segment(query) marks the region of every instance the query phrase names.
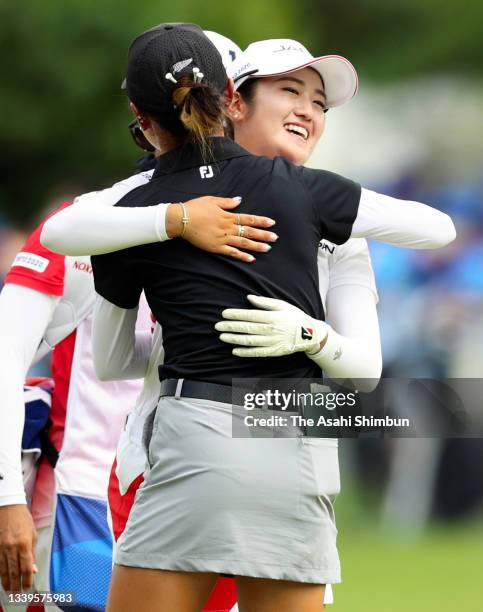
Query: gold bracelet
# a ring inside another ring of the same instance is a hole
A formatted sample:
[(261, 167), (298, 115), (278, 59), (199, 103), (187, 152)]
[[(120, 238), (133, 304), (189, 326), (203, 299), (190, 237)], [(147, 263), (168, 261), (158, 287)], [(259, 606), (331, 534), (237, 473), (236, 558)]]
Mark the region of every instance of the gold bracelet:
[(181, 233), (179, 237), (183, 239), (184, 233), (185, 235), (186, 228), (189, 222), (189, 218), (187, 210), (185, 204), (180, 202), (179, 204), (182, 208), (182, 211), (183, 215), (181, 221), (183, 225), (183, 228)]

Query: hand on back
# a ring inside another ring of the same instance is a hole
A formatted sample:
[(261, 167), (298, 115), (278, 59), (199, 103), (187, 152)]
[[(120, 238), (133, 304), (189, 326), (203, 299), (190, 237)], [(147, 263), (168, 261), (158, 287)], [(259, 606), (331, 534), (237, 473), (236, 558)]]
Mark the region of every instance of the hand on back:
[[(170, 238), (181, 237), (200, 249), (210, 252), (228, 256), (249, 263), (256, 261), (254, 256), (241, 250), (244, 249), (256, 252), (266, 252), (270, 250), (269, 242), (273, 242), (277, 239), (277, 235), (270, 231), (260, 228), (268, 228), (274, 225), (275, 221), (267, 217), (250, 214), (228, 212), (240, 204), (241, 198), (223, 198), (211, 196), (205, 196), (184, 202), (184, 207), (180, 204), (172, 204), (168, 209), (166, 220), (167, 233)], [(187, 221), (183, 222), (184, 216)]]

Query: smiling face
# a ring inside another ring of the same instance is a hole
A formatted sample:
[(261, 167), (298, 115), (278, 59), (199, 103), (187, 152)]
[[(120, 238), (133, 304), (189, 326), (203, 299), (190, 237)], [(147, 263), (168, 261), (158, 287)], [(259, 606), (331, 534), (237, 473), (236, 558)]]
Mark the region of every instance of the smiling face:
[(236, 142), (254, 154), (271, 157), (282, 156), (299, 165), (306, 162), (322, 134), (325, 126), (325, 96), (320, 75), (312, 68), (305, 68), (288, 74), (256, 79), (253, 97), (246, 99), (237, 93), (228, 111), (234, 123)]

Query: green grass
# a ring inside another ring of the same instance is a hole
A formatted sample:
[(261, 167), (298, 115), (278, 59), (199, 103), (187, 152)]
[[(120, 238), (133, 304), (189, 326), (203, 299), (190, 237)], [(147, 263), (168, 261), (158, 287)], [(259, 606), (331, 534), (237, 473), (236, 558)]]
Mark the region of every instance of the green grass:
[(339, 534), (338, 542), (342, 565), (343, 583), (334, 588), (335, 604), (328, 608), (328, 612), (483, 612), (483, 523), (475, 522), (452, 526), (432, 525), (419, 536), (401, 533), (393, 534), (381, 531), (374, 517), (374, 513), (363, 507), (353, 488), (347, 486), (336, 505)]

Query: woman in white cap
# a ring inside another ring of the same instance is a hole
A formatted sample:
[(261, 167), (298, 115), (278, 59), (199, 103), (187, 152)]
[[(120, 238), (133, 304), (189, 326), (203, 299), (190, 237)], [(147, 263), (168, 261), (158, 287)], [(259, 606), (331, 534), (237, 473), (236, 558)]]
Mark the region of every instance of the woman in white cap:
[[(292, 121), (287, 123), (287, 129), (284, 125), (284, 129), (288, 132), (292, 131), (297, 132), (297, 128), (298, 128), (300, 133), (300, 131), (305, 127), (302, 125), (298, 125), (299, 122), (295, 120)], [(317, 105), (320, 106), (320, 100), (317, 100)], [(295, 76), (296, 80), (299, 76)], [(420, 234), (419, 239), (422, 238)], [(289, 92), (292, 93), (294, 92)]]
[[(314, 57), (296, 40), (274, 39), (252, 43), (231, 67), (236, 91), (230, 105), (229, 113), (234, 125), (234, 139), (254, 153), (271, 157), (282, 155), (296, 164), (304, 164), (323, 133), (327, 109), (345, 104), (356, 94), (358, 86), (357, 72), (349, 61), (338, 55)], [(324, 371), (333, 378), (347, 377), (348, 371), (360, 390), (369, 390), (377, 383), (381, 368), (380, 344), (376, 308), (377, 294), (366, 239), (352, 238), (341, 246), (322, 241), (319, 250), (319, 283), (327, 318), (334, 326), (324, 325), (325, 344), (320, 355), (324, 355)], [(287, 354), (292, 350), (293, 310), (290, 304), (261, 297), (249, 297), (250, 302), (260, 309), (223, 313), (227, 321), (217, 324), (222, 340), (237, 345), (233, 353), (240, 356), (262, 357)], [(400, 236), (396, 239), (404, 246), (426, 248), (438, 243), (436, 236)], [(397, 215), (400, 205), (396, 200), (363, 189), (361, 199), (382, 202)], [(413, 210), (434, 215), (433, 209), (421, 209), (418, 203)], [(266, 324), (250, 328), (249, 322)]]

